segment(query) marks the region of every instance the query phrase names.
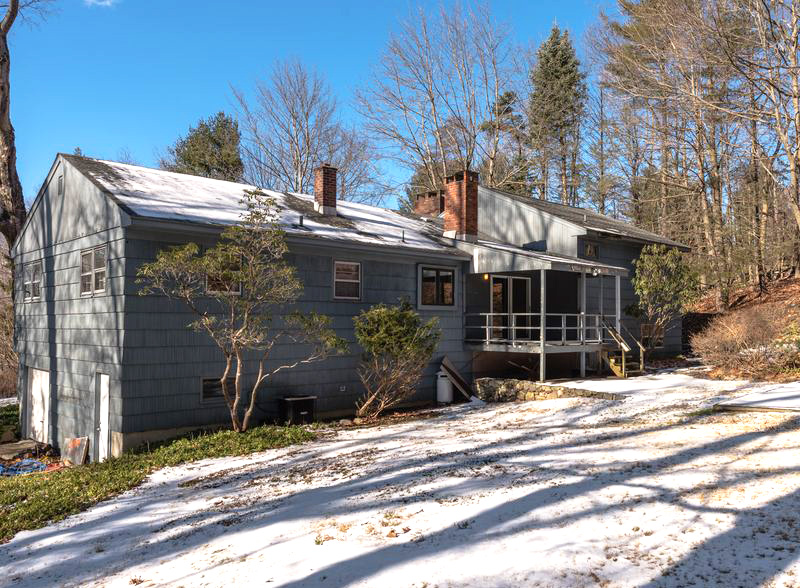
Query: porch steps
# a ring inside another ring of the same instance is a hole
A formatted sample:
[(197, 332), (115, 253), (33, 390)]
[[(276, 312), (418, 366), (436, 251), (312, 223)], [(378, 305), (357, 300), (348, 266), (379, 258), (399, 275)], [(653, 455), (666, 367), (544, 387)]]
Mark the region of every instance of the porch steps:
[(637, 361), (626, 360), (623, 351), (612, 351), (604, 350), (602, 353), (603, 358), (613, 373), (618, 377), (623, 379), (632, 376), (642, 375), (644, 372), (641, 367), (641, 363)]

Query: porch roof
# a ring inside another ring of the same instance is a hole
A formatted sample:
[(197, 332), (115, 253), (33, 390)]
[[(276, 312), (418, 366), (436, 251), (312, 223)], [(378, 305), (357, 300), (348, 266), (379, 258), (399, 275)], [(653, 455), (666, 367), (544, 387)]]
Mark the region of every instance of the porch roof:
[(526, 249), (512, 245), (484, 239), (480, 239), (475, 242), (457, 242), (457, 248), (470, 252), (472, 256), (470, 271), (474, 273), (492, 273), (518, 271), (553, 270), (581, 273), (592, 273), (596, 275), (604, 275), (627, 276), (629, 272), (626, 268), (605, 264), (594, 261), (563, 255)]

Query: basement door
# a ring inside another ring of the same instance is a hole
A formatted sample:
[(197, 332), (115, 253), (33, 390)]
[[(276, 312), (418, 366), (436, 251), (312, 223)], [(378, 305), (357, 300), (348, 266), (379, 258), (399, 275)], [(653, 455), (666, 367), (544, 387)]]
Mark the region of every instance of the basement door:
[(50, 375), (48, 371), (28, 367), (27, 379), (28, 383), (28, 433), (30, 438), (43, 443), (48, 443), (50, 404)]
[(104, 461), (109, 457), (110, 443), (110, 430), (109, 426), (110, 412), (110, 379), (109, 375), (97, 372), (95, 380), (96, 386), (96, 407), (98, 405), (96, 434), (97, 454), (97, 461)]

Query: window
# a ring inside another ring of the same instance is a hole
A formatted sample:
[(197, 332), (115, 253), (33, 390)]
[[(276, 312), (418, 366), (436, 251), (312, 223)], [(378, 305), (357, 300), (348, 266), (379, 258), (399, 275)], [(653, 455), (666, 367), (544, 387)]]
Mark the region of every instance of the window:
[(221, 275), (206, 275), (206, 293), (213, 294), (226, 294), (241, 295), (242, 291), (242, 282), (234, 280), (234, 272), (240, 272), (242, 268), (242, 262), (240, 258), (238, 261), (234, 260), (230, 261), (228, 268), (223, 271)]
[(361, 297), (361, 263), (350, 262), (334, 261), (334, 298), (339, 299), (359, 300)]
[(664, 344), (664, 335), (663, 330), (656, 325), (652, 324), (642, 324), (640, 327), (640, 331), (642, 344), (646, 349), (662, 348)]
[(57, 184), (57, 193), (59, 196), (64, 194), (64, 184), (63, 175), (59, 175), (58, 177)]
[(455, 299), (455, 270), (451, 268), (445, 268), (427, 267), (423, 266), (420, 268), (419, 281), (419, 306), (453, 306)]
[(599, 249), (598, 244), (590, 242), (584, 242), (584, 257), (592, 259), (597, 259), (599, 255)]
[[(202, 381), (201, 402), (207, 402), (220, 401), (224, 400), (224, 396), (221, 383), (220, 378), (203, 378)], [(234, 395), (235, 377), (229, 377), (227, 381), (228, 391), (230, 395)]]
[(92, 249), (81, 252), (81, 264), (80, 291), (81, 295), (88, 295), (105, 292), (106, 286), (106, 246), (104, 245)]
[(24, 291), (23, 300), (26, 302), (40, 300), (41, 296), (42, 282), (42, 261), (36, 261), (25, 265), (23, 269), (24, 275), (23, 283), (24, 287)]

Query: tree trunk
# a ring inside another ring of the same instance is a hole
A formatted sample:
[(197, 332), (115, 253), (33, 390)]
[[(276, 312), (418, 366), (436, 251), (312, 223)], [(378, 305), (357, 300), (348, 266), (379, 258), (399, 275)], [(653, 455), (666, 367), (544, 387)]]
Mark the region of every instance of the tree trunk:
[[(10, 55), (7, 36), (16, 18), (19, 7), (19, 0), (10, 0), (6, 14), (0, 26), (0, 232), (6, 238), (9, 248), (13, 245), (21, 229), (26, 217), (26, 211), (22, 188), (17, 172), (16, 163), (15, 133), (10, 117)], [(15, 274), (13, 264), (11, 265), (12, 284)]]

